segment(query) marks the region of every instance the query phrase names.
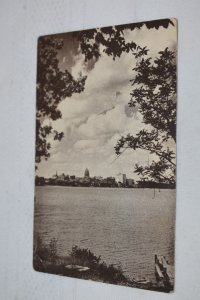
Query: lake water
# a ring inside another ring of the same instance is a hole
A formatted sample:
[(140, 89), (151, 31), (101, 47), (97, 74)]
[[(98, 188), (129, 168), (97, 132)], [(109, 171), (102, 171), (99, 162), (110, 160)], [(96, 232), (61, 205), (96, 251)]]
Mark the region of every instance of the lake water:
[(58, 238), (58, 251), (61, 256), (68, 255), (73, 245), (77, 245), (84, 248), (88, 248), (96, 255), (100, 255), (105, 262), (121, 266), (123, 271), (132, 277), (139, 278), (145, 277), (154, 281), (154, 255), (158, 254), (166, 256), (170, 263), (174, 264), (175, 212), (175, 190), (156, 190), (154, 195), (154, 189), (139, 189), (74, 187), (46, 186), (42, 187), (36, 187), (35, 222), (35, 236), (41, 236), (44, 241), (48, 242), (53, 238)]

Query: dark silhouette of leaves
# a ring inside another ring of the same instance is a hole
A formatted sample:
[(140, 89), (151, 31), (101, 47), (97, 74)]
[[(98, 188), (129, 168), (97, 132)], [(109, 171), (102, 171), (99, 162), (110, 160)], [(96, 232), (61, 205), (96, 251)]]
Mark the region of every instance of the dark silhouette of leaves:
[(120, 25), (107, 27), (96, 29), (85, 30), (73, 33), (74, 37), (76, 37), (80, 42), (82, 52), (85, 56), (85, 62), (93, 58), (97, 60), (100, 56), (99, 48), (101, 44), (104, 48), (104, 52), (109, 56), (113, 56), (114, 61), (116, 57), (120, 57), (123, 52), (132, 52), (137, 46), (134, 41), (130, 42), (126, 42), (124, 35), (125, 30), (130, 30), (132, 31), (136, 29), (140, 29), (144, 25), (149, 29), (158, 29), (161, 27), (167, 28), (170, 24), (174, 26), (173, 22), (169, 19), (161, 19), (161, 20), (142, 22), (130, 24)]
[(39, 37), (38, 44), (38, 57), (37, 80), (37, 94), (36, 109), (37, 107), (36, 116), (36, 163), (40, 163), (41, 158), (48, 159), (50, 155), (49, 149), (50, 151), (51, 146), (47, 139), (47, 137), (51, 134), (54, 140), (61, 140), (64, 136), (63, 132), (58, 132), (51, 126), (44, 125), (46, 119), (54, 121), (62, 117), (61, 111), (58, 108), (58, 104), (67, 97), (71, 97), (75, 93), (81, 93), (84, 89), (86, 77), (81, 77), (76, 81), (71, 74), (66, 70), (62, 71), (59, 69), (58, 62), (57, 53), (63, 46), (63, 40), (55, 36)]
[(138, 46), (135, 52), (133, 53), (137, 59), (137, 64), (133, 69), (136, 73), (135, 78), (131, 80), (132, 85), (134, 88), (131, 94), (131, 99), (128, 106), (133, 107), (137, 106), (139, 112), (142, 114), (144, 123), (151, 126), (152, 130), (142, 130), (134, 136), (129, 134), (125, 137), (121, 137), (115, 147), (116, 154), (121, 155), (126, 148), (135, 150), (138, 149), (149, 151), (150, 154), (156, 154), (158, 158), (158, 161), (153, 161), (150, 165), (144, 166), (136, 165), (135, 172), (140, 175), (142, 180), (154, 180), (157, 182), (163, 182), (173, 184), (175, 184), (175, 153), (168, 148), (165, 150), (164, 143), (171, 139), (172, 140), (176, 141), (176, 68), (175, 53), (167, 48), (165, 50), (158, 53), (158, 57), (153, 60), (151, 57), (147, 57), (149, 51), (145, 48), (142, 48)]

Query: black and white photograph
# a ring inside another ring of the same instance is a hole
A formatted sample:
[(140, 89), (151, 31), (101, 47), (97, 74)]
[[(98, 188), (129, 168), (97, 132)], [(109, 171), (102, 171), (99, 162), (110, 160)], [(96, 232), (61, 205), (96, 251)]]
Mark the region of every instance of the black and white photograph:
[(177, 20), (173, 18), (157, 20), (48, 35), (39, 37), (37, 53), (35, 167), (34, 226), (33, 266), (36, 271), (130, 287), (169, 293), (174, 290), (175, 278), (175, 231), (176, 209), (176, 116), (177, 94)]

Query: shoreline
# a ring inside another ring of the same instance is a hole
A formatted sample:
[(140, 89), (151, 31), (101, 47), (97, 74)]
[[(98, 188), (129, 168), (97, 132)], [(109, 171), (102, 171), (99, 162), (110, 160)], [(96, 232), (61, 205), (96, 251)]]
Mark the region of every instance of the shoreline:
[(35, 185), (35, 187), (46, 187), (44, 186), (51, 187), (55, 187), (72, 188), (92, 188), (109, 189), (117, 189), (121, 190), (126, 189), (126, 190), (141, 189), (154, 190), (176, 190), (176, 187), (172, 188), (166, 187), (134, 187), (126, 187), (104, 186), (81, 186), (67, 185), (53, 184), (55, 185), (49, 184), (46, 184), (42, 185)]
[(169, 293), (173, 291), (175, 285), (165, 285), (158, 280), (154, 282), (146, 278), (140, 279), (132, 278), (125, 274), (121, 267), (111, 264), (108, 265), (105, 261), (102, 261), (101, 256), (97, 256), (90, 251), (89, 249), (81, 248), (75, 245), (73, 246), (71, 251), (68, 256), (62, 257), (57, 255), (57, 239), (52, 239), (49, 244), (43, 244), (39, 237), (34, 243), (33, 260), (33, 268), (35, 271), (57, 275), (95, 281), (100, 282), (136, 288), (142, 289), (162, 292)]

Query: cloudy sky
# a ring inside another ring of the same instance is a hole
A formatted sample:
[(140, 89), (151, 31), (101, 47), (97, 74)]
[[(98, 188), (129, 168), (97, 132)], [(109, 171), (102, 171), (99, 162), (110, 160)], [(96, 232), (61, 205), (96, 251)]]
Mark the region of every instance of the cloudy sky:
[[(46, 161), (42, 161), (39, 165), (37, 173), (41, 176), (49, 177), (58, 172), (58, 174), (62, 173), (79, 176), (83, 176), (86, 166), (89, 170), (91, 176), (115, 176), (120, 173), (126, 173), (128, 177), (138, 179), (137, 175), (133, 172), (135, 163), (145, 163), (153, 158), (145, 151), (137, 151), (129, 150), (125, 151), (123, 155), (116, 159), (114, 147), (120, 137), (129, 133), (134, 134), (144, 127), (142, 121), (142, 117), (136, 109), (132, 109), (127, 106), (130, 99), (130, 93), (132, 89), (130, 79), (134, 78), (134, 74), (133, 70), (135, 63), (135, 59), (131, 53), (122, 54), (120, 58), (113, 59), (102, 52), (102, 55), (97, 62), (87, 65), (84, 62), (84, 58), (79, 50), (77, 42), (68, 34), (65, 38), (65, 43), (63, 48), (59, 55), (60, 65), (61, 69), (67, 68), (76, 79), (81, 71), (83, 75), (88, 75), (86, 82), (84, 91), (80, 94), (76, 94), (60, 103), (59, 108), (62, 113), (62, 119), (56, 121), (51, 123), (55, 128), (64, 132), (64, 137), (61, 142), (57, 141), (52, 141), (51, 157)], [(159, 51), (163, 50), (167, 47), (173, 49), (175, 48), (177, 35), (175, 26), (169, 25), (168, 29), (162, 28), (158, 30), (153, 29), (149, 30), (144, 26), (140, 29), (132, 31), (127, 31), (125, 35), (127, 40), (133, 40), (142, 47), (146, 46), (150, 50), (149, 55), (155, 57)], [(173, 143), (168, 145), (174, 147)]]

